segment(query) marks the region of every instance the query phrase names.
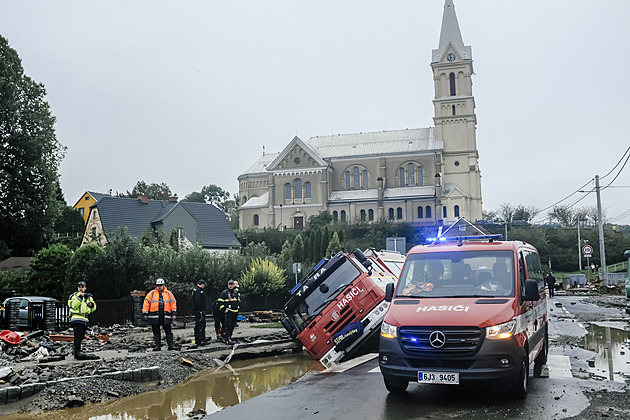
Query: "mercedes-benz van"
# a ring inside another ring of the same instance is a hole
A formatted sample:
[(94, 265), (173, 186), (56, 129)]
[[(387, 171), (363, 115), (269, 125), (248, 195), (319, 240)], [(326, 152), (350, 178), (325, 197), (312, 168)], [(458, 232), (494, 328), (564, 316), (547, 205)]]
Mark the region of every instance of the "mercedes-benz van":
[(499, 241), (490, 236), (481, 238), (465, 238), (414, 247), (408, 254), (397, 285), (387, 285), (386, 297), (391, 303), (382, 325), (379, 347), (379, 363), (386, 387), (392, 393), (404, 392), (410, 382), (422, 384), (458, 384), (476, 381), (484, 381), (504, 387), (508, 384), (515, 396), (523, 398), (527, 393), (530, 364), (534, 363), (534, 376), (538, 376), (547, 359), (548, 345), (548, 316), (542, 268), (537, 251), (532, 245), (518, 241)]

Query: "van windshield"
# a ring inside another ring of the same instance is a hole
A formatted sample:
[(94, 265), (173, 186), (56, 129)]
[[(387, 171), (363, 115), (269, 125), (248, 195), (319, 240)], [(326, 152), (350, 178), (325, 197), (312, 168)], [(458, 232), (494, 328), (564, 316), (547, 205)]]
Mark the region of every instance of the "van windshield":
[(489, 250), (487, 251), (468, 251), (446, 252), (412, 254), (408, 255), (396, 288), (396, 297), (511, 297), (515, 296), (514, 283), (514, 260), (512, 251), (506, 250)]

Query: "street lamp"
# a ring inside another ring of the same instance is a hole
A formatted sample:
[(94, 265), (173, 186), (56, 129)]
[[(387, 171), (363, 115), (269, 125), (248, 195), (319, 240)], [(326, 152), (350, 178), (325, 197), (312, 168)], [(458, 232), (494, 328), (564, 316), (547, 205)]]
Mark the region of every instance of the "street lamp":
[(283, 226), (282, 211), (283, 205), (281, 204), (279, 205), (280, 209), (280, 219), (279, 230), (282, 231), (283, 231)]

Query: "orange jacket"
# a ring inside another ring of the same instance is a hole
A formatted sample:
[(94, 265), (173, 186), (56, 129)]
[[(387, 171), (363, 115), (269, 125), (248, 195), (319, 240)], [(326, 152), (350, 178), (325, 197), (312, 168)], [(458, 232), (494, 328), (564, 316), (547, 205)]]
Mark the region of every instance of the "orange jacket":
[[(160, 305), (160, 293), (156, 288), (148, 293), (147, 292), (143, 305), (143, 315), (148, 317), (150, 323), (155, 324), (159, 323)], [(170, 324), (172, 317), (177, 315), (177, 306), (175, 296), (165, 287), (161, 294), (162, 296), (163, 305), (164, 323), (166, 324)]]

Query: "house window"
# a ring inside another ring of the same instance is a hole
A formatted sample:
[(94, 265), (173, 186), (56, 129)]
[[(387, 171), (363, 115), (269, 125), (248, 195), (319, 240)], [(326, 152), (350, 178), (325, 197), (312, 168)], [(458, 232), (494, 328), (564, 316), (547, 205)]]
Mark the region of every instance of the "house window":
[(415, 168), (413, 163), (409, 163), (408, 166), (408, 185), (412, 186), (415, 185)]
[(423, 168), (422, 166), (418, 166), (417, 169), (417, 176), (418, 180), (417, 181), (417, 185), (422, 186), (423, 184), (424, 175), (423, 172)]
[(285, 200), (290, 200), (292, 196), (291, 191), (291, 184), (287, 183), (286, 183), (284, 187), (284, 196)]
[(418, 219), (422, 219), (423, 217), (423, 207), (421, 206), (420, 205), (417, 209), (417, 217)]
[(177, 237), (180, 242), (184, 240), (185, 238), (184, 232), (184, 228), (180, 227), (178, 227), (177, 230)]
[(397, 220), (401, 220), (403, 217), (403, 212), (401, 207), (398, 207), (396, 211), (396, 216)]
[(298, 178), (294, 180), (294, 197), (297, 198), (302, 198), (302, 183), (301, 179)]
[(338, 222), (338, 213), (337, 211), (333, 211), (333, 222)]
[(353, 170), (353, 185), (354, 189), (360, 189), (360, 172), (358, 167), (354, 167)]
[(400, 187), (404, 187), (405, 185), (405, 171), (403, 167), (402, 166), (399, 170), (399, 185)]
[(394, 220), (394, 210), (393, 208), (389, 208), (388, 212), (388, 216), (389, 220)]
[(445, 205), (443, 208), (443, 218), (447, 218), (447, 209)]
[(432, 213), (431, 208), (430, 206), (426, 206), (425, 211), (425, 216), (426, 218), (430, 218), (432, 217)]
[(259, 226), (259, 216), (256, 214), (254, 214), (253, 218), (253, 222), (254, 226)]
[(363, 222), (367, 221), (366, 220), (366, 211), (363, 209), (361, 209), (360, 212), (360, 220)]
[(351, 182), (350, 173), (351, 172), (347, 171), (345, 173), (345, 188), (346, 190), (350, 190), (351, 188)]
[(341, 222), (345, 222), (346, 220), (346, 214), (345, 210), (342, 210), (340, 213), (341, 218)]
[(311, 197), (311, 183), (309, 182), (305, 182), (304, 185), (305, 194), (305, 198), (310, 199)]
[(460, 215), (460, 209), (458, 205), (455, 205), (454, 208), (454, 215), (455, 217), (459, 217)]
[(368, 189), (368, 172), (367, 170), (363, 170), (362, 175), (362, 188), (364, 189)]
[(369, 221), (373, 221), (374, 219), (374, 211), (371, 209), (369, 209), (368, 212), (368, 219)]
[(455, 75), (454, 73), (450, 73), (449, 77), (450, 81), (450, 96), (456, 96), (456, 90), (455, 85), (456, 87), (455, 80)]

